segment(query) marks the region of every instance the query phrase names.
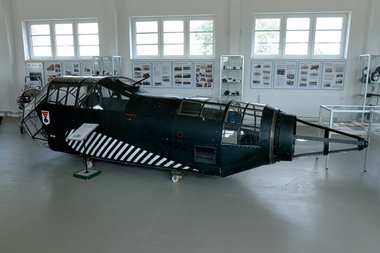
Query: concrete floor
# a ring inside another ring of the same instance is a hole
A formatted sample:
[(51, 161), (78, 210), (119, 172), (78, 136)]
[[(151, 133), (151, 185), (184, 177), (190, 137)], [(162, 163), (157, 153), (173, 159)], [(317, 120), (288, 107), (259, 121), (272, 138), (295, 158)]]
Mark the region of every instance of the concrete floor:
[(324, 170), (324, 158), (311, 157), (262, 167), (222, 179), (214, 177), (188, 174), (178, 183), (172, 183), (170, 172), (96, 161), (95, 168), (103, 171), (100, 175), (87, 181), (72, 177), (74, 173), (84, 168), (84, 164), (80, 157), (52, 151), (38, 145), (26, 134), (20, 135), (17, 118), (5, 117), (0, 127), (0, 252), (39, 252), (108, 252), (152, 252), (156, 253), (165, 252), (279, 252), (283, 253), (306, 252), (380, 252), (380, 195), (379, 142), (373, 141), (371, 146), (368, 172), (363, 173), (364, 152), (354, 152), (330, 156), (329, 171)]

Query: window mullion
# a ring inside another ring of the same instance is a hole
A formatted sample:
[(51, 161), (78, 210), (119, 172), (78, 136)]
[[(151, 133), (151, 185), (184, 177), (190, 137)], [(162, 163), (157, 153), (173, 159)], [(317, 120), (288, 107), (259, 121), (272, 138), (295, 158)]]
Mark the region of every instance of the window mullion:
[(50, 34), (51, 48), (52, 56), (55, 60), (57, 58), (56, 53), (56, 43), (55, 26), (55, 22), (49, 22), (50, 26)]
[(73, 27), (73, 36), (74, 52), (74, 57), (77, 58), (78, 58), (79, 54), (79, 46), (78, 46), (79, 44), (78, 39), (77, 26), (78, 22), (76, 21), (72, 23)]
[(282, 59), (285, 55), (285, 51), (286, 37), (286, 32), (287, 16), (281, 16), (280, 19), (281, 20), (280, 23), (280, 41), (279, 50), (280, 50), (279, 54)]
[(184, 20), (184, 55), (185, 57), (189, 57), (191, 55), (189, 54), (190, 50), (189, 48), (190, 42), (190, 27), (189, 29), (190, 24), (190, 20), (191, 19), (187, 18), (185, 19)]
[(158, 49), (159, 47), (158, 57), (161, 58), (164, 56), (164, 39), (163, 24), (164, 20), (162, 19), (158, 19)]
[(315, 15), (311, 15), (310, 18), (309, 36), (308, 56), (310, 58), (312, 58), (314, 55), (314, 46), (315, 30), (315, 26), (316, 24), (315, 19)]

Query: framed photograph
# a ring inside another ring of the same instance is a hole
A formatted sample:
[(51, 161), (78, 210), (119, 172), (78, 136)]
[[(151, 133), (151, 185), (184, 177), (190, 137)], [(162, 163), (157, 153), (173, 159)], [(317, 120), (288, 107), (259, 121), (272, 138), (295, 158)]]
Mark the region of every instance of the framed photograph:
[(345, 61), (325, 61), (324, 60), (322, 72), (323, 70), (322, 79), (322, 90), (343, 90), (344, 86), (345, 73), (346, 63)]
[(275, 61), (274, 74), (274, 89), (295, 89), (296, 83), (297, 61)]
[(30, 76), (30, 78), (34, 78), (39, 79), (42, 83), (42, 84), (46, 83), (44, 81), (44, 71), (43, 62), (33, 62), (29, 63), (26, 63), (26, 68), (27, 76)]
[(214, 62), (206, 61), (200, 61), (198, 62), (194, 62), (194, 88), (199, 89), (213, 89), (214, 87), (214, 78), (215, 80), (214, 71)]
[(298, 74), (298, 82), (297, 89), (314, 90), (318, 90), (320, 85), (321, 73), (322, 66), (321, 61), (299, 61)]
[(74, 62), (63, 62), (63, 75), (66, 76), (80, 76), (81, 74), (80, 62), (72, 61)]
[(151, 62), (146, 62), (139, 61), (135, 62), (132, 62), (132, 75), (134, 80), (137, 81), (141, 80), (145, 74), (149, 74), (151, 76), (139, 84), (140, 86), (145, 87), (152, 87), (151, 84), (152, 73), (151, 72)]
[(171, 88), (172, 86), (171, 62), (165, 61), (161, 61), (163, 62), (154, 62), (152, 63), (153, 67), (152, 86), (154, 88)]
[(57, 77), (62, 76), (62, 63), (57, 61), (48, 61), (50, 62), (45, 62), (44, 64), (45, 78), (46, 82), (50, 82), (51, 81)]
[(87, 76), (91, 76), (93, 72), (93, 70), (92, 61), (84, 61), (81, 63), (82, 67), (82, 75)]
[(271, 89), (272, 87), (273, 67), (273, 62), (271, 61), (251, 61), (251, 81), (250, 79), (251, 84), (250, 85), (251, 89)]
[(192, 62), (186, 62), (173, 62), (172, 65), (172, 73), (173, 87), (176, 88), (192, 88), (192, 79), (193, 81), (192, 72)]

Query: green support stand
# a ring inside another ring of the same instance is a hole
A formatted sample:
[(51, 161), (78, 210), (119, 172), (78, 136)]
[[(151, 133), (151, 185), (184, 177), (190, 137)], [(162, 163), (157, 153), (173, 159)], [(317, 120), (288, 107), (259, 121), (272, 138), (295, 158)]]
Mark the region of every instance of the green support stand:
[(94, 170), (90, 169), (86, 170), (87, 169), (83, 170), (77, 172), (73, 174), (74, 177), (86, 180), (88, 180), (100, 174), (102, 172), (99, 170)]

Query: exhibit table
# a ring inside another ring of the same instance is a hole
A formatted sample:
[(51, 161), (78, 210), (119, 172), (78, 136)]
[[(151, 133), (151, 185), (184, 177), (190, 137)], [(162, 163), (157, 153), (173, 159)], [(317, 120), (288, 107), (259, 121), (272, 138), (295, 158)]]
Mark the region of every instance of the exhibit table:
[(380, 141), (380, 112), (371, 111), (370, 113), (369, 120), (369, 124), (367, 134), (367, 140), (369, 145), (366, 150), (365, 157), (364, 167), (364, 171), (366, 171), (367, 167), (368, 159), (369, 152), (371, 139), (376, 139), (374, 140)]
[[(366, 136), (368, 132), (368, 128), (370, 120), (370, 114), (372, 111), (380, 113), (380, 106), (339, 105), (320, 105), (319, 118), (319, 124), (330, 128), (351, 134), (356, 135)], [(328, 170), (329, 158), (329, 154), (326, 157), (326, 164), (325, 166)], [(331, 136), (332, 132), (329, 132), (329, 139)]]

